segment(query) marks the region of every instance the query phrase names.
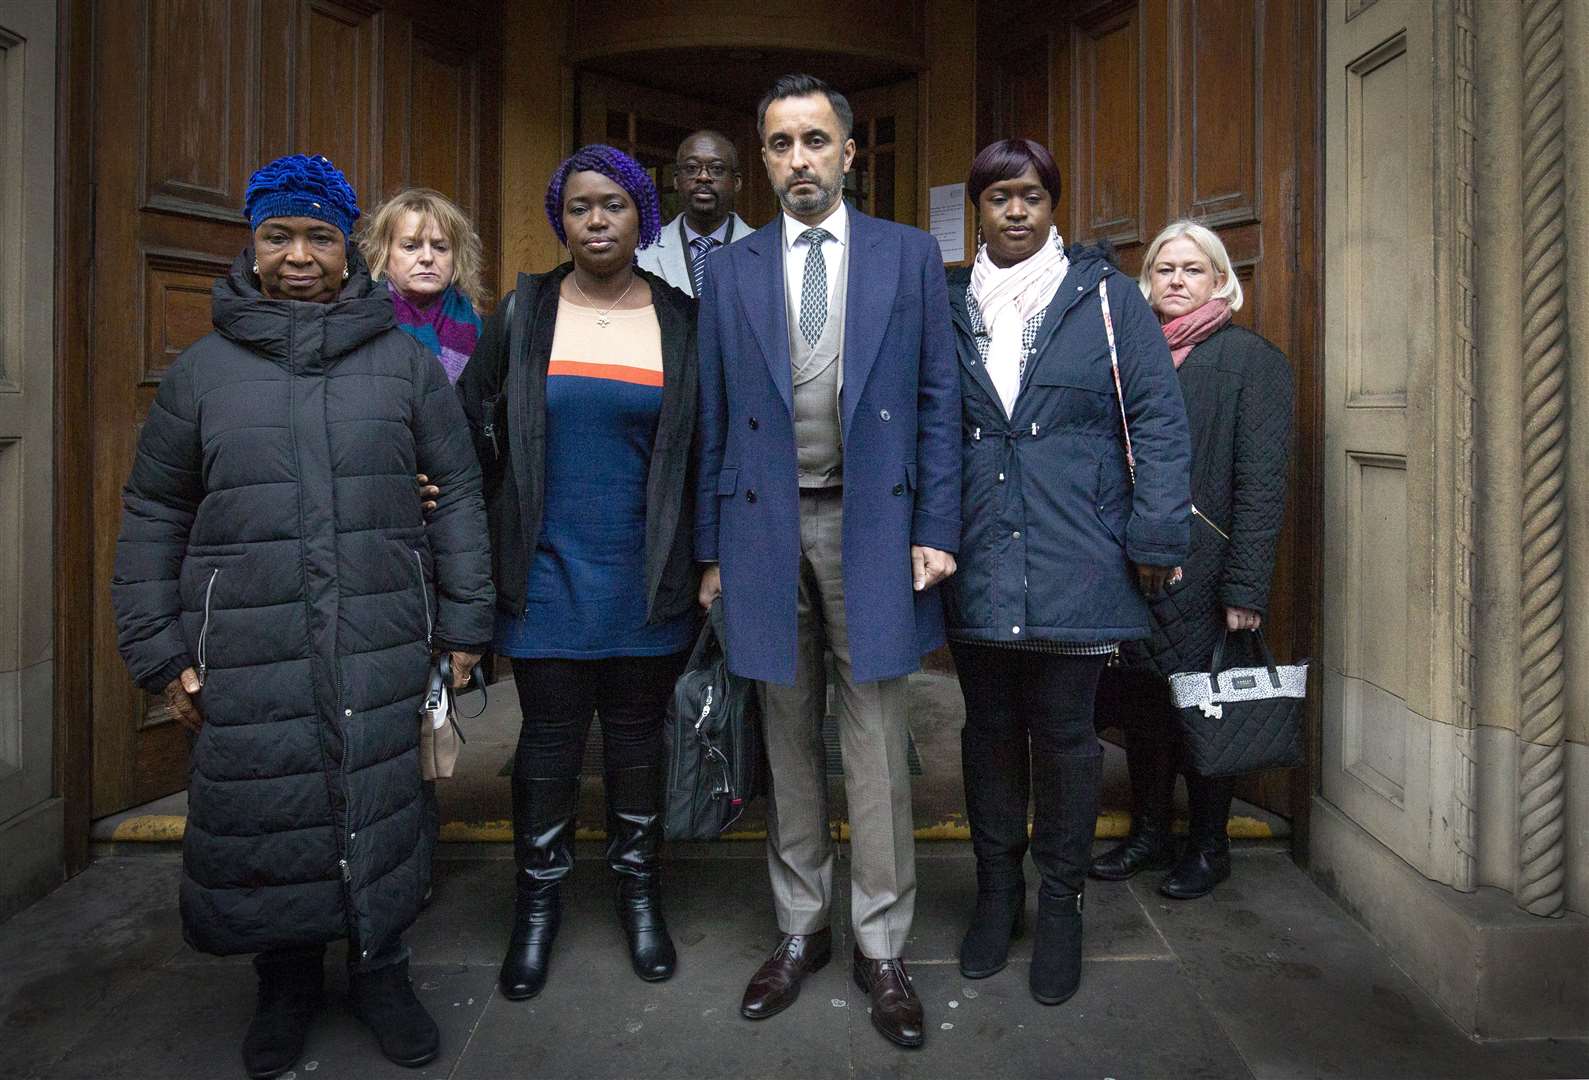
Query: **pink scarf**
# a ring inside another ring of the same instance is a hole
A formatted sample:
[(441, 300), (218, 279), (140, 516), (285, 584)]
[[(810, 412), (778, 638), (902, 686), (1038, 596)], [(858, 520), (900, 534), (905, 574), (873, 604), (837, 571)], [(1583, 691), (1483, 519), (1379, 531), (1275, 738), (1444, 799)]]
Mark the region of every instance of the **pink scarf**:
[(1194, 347), (1208, 338), (1230, 320), (1232, 315), (1228, 300), (1214, 299), (1193, 310), (1162, 324), (1162, 329), (1171, 352), (1175, 367), (1179, 368)]

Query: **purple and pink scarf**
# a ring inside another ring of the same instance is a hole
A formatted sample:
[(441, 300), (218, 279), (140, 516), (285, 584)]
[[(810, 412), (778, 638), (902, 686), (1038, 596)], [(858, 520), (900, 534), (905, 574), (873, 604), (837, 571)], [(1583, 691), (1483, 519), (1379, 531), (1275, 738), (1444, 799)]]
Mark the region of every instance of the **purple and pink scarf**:
[(474, 349), (483, 324), (468, 298), (451, 285), (440, 298), (423, 308), (411, 303), (398, 289), (389, 286), (398, 327), (424, 345), (436, 356), (443, 367), (451, 384), (456, 382)]

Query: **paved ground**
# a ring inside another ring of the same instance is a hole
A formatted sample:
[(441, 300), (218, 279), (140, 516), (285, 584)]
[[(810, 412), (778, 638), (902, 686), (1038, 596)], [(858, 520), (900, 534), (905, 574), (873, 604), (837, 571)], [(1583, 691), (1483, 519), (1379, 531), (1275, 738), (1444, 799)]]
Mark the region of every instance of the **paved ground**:
[[(494, 978), (511, 903), (510, 869), (503, 845), (447, 845), (438, 868), (437, 898), (411, 934), (419, 991), (443, 1027), (443, 1057), (415, 1073), (386, 1065), (368, 1035), (344, 1010), (340, 975), (293, 1080), (394, 1077), (705, 1078), (1012, 1077), (1474, 1077), (1589, 1077), (1589, 1043), (1476, 1044), (1463, 1037), (1355, 923), (1318, 891), (1275, 844), (1240, 847), (1235, 878), (1209, 899), (1180, 905), (1157, 897), (1151, 882), (1095, 886), (1089, 893), (1086, 970), (1081, 992), (1065, 1006), (1045, 1009), (1025, 992), (1025, 943), (1006, 972), (975, 984), (961, 978), (952, 960), (974, 889), (968, 848), (960, 843), (919, 843), (920, 899), (908, 955), (929, 1015), (929, 1044), (920, 1052), (897, 1051), (874, 1033), (843, 962), (811, 979), (796, 1006), (772, 1020), (752, 1025), (736, 1015), (742, 986), (775, 937), (760, 846), (729, 843), (674, 851), (669, 862), (668, 909), (682, 960), (670, 983), (644, 984), (632, 976), (612, 913), (610, 882), (591, 845), (582, 845), (550, 985), (533, 1003), (510, 1003), (494, 994)], [(108, 857), (0, 929), (0, 1077), (181, 1080), (241, 1075), (237, 1046), (253, 1005), (253, 977), (246, 960), (202, 957), (183, 946), (175, 908), (176, 858), (170, 853)], [(846, 957), (851, 946), (842, 915), (835, 924)]]

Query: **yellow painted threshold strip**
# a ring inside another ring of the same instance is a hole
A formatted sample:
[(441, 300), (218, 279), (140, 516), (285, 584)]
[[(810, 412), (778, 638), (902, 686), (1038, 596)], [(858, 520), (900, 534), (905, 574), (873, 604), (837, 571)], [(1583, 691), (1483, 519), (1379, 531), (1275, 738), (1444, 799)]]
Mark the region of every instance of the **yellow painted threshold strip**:
[[(183, 839), (187, 819), (181, 815), (144, 815), (130, 818), (118, 824), (110, 835), (113, 842), (176, 843)], [(442, 826), (441, 842), (462, 843), (506, 843), (512, 840), (511, 822), (503, 820), (480, 822), (453, 821)], [(967, 841), (971, 837), (962, 817), (956, 815), (939, 823), (914, 829), (915, 839), (923, 841)], [(1232, 839), (1251, 840), (1272, 839), (1274, 834), (1267, 823), (1245, 816), (1233, 816), (1228, 823), (1228, 833)], [(1099, 815), (1095, 835), (1099, 839), (1118, 839), (1128, 835), (1129, 814), (1117, 810)], [(767, 837), (764, 829), (752, 829), (725, 833), (723, 840), (760, 841)], [(577, 840), (604, 840), (607, 836), (602, 829), (577, 829)], [(849, 822), (840, 822), (840, 840), (847, 841), (850, 835)], [(1175, 832), (1185, 832), (1184, 821), (1175, 824)]]

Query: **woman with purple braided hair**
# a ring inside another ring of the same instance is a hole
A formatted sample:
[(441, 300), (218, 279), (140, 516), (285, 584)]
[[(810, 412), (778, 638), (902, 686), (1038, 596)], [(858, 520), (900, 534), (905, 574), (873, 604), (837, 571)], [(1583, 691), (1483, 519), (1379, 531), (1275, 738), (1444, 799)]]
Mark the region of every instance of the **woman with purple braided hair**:
[(545, 195), (548, 222), (572, 260), (542, 274), (520, 274), (516, 288), (488, 321), (457, 386), (482, 465), (498, 598), (495, 651), (511, 658), (523, 717), (512, 777), (517, 889), (514, 920), (499, 985), (508, 999), (528, 999), (542, 991), (561, 914), (559, 883), (571, 870), (581, 759), (593, 713), (601, 712), (609, 863), (618, 880), (617, 907), (637, 976), (651, 982), (671, 976), (676, 956), (659, 903), (661, 730), (665, 709), (696, 633), (690, 454), (696, 414), (697, 373), (694, 301), (635, 264), (635, 250), (657, 240), (661, 218), (654, 184), (637, 163), (613, 147), (594, 145), (581, 148), (554, 172)]

